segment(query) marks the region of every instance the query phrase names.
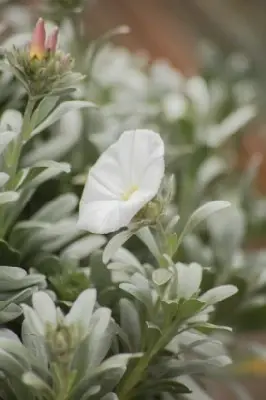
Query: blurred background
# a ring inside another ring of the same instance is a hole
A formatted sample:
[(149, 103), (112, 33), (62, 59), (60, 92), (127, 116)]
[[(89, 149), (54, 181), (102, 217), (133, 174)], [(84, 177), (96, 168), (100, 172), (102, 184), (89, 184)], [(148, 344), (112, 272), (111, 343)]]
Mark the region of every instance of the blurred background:
[[(207, 59), (208, 65), (216, 64), (215, 68), (220, 77), (226, 76), (227, 70), (223, 60), (232, 54), (236, 55), (232, 61), (245, 71), (247, 64), (249, 65), (248, 75), (255, 81), (258, 101), (260, 106), (261, 114), (260, 121), (253, 125), (249, 134), (245, 138), (240, 149), (239, 160), (240, 165), (244, 167), (247, 159), (257, 152), (266, 155), (266, 131), (264, 122), (266, 103), (266, 54), (265, 50), (266, 28), (266, 2), (262, 0), (186, 0), (92, 0), (86, 12), (87, 31), (88, 37), (95, 38), (118, 25), (125, 24), (131, 28), (131, 34), (119, 37), (115, 40), (116, 44), (124, 46), (135, 53), (144, 52), (151, 61), (162, 59), (168, 60), (172, 66), (188, 77), (203, 73)], [(257, 181), (260, 190), (266, 194), (266, 162), (262, 162)], [(219, 48), (219, 58), (213, 53), (206, 54), (203, 43), (207, 43)]]

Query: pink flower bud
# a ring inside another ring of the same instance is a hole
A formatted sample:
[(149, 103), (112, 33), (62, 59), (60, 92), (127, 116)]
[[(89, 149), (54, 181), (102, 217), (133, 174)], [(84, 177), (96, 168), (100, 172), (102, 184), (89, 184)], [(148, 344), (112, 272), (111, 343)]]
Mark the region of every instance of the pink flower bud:
[(57, 26), (49, 36), (46, 43), (46, 50), (48, 50), (55, 53), (57, 44), (58, 38), (58, 33), (59, 31)]
[(45, 31), (44, 20), (41, 18), (39, 18), (34, 29), (32, 36), (32, 40), (30, 46), (30, 58), (38, 58), (36, 59), (41, 60), (44, 58), (45, 54), (45, 39), (46, 35)]

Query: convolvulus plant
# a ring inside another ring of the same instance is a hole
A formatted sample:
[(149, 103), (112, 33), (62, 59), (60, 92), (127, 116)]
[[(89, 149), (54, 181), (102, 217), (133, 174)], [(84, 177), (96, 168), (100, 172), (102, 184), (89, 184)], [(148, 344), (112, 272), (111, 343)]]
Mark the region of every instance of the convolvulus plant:
[[(81, 11), (86, 2), (55, 2), (41, 1), (42, 9), (52, 14), (59, 10), (60, 31), (38, 19), (30, 44), (3, 47), (1, 88), (10, 87), (7, 98), (1, 98), (0, 147), (1, 174), (0, 213), (0, 278), (0, 322), (3, 326), (0, 342), (1, 395), (3, 399), (104, 400), (207, 399), (206, 379), (222, 379), (224, 384), (232, 384), (236, 368), (230, 358), (221, 334), (243, 326), (243, 321), (252, 302), (257, 312), (264, 303), (264, 257), (256, 252), (250, 255), (245, 246), (248, 229), (255, 226), (263, 211), (263, 201), (249, 191), (258, 163), (253, 162), (244, 178), (234, 169), (238, 138), (256, 114), (253, 98), (235, 95), (234, 86), (230, 87), (230, 106), (225, 82), (209, 74), (206, 80), (201, 77), (186, 79), (163, 62), (149, 66), (145, 59), (112, 46), (102, 47), (114, 33), (126, 33), (124, 26), (89, 44), (81, 25)], [(257, 365), (264, 366), (264, 360), (254, 355)], [(238, 367), (238, 372), (251, 366), (246, 364)]]

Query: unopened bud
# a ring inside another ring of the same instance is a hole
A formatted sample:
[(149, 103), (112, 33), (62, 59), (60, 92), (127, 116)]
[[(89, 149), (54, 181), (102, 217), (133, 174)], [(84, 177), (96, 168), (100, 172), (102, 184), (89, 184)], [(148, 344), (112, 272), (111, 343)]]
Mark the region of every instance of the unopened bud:
[(37, 22), (32, 35), (32, 39), (30, 45), (30, 59), (37, 58), (38, 60), (42, 60), (45, 56), (46, 51), (45, 48), (45, 37), (46, 37), (44, 21), (41, 17)]
[(47, 50), (51, 52), (55, 52), (56, 50), (57, 43), (58, 39), (58, 33), (59, 31), (57, 26), (49, 36), (46, 43), (46, 50)]

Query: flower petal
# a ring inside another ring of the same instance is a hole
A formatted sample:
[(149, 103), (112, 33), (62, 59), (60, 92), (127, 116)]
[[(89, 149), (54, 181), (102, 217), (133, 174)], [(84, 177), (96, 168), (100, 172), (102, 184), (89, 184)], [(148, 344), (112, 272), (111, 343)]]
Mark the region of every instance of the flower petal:
[(56, 308), (54, 303), (51, 298), (47, 293), (40, 291), (35, 293), (34, 293), (32, 297), (32, 302), (34, 309), (41, 320), (44, 324), (49, 323), (53, 325), (57, 325), (57, 317)]
[(105, 234), (114, 232), (124, 227), (128, 226), (132, 219), (136, 214), (154, 195), (154, 194), (137, 191), (131, 197), (128, 201), (97, 201), (86, 204), (80, 206), (79, 218), (77, 224), (80, 229), (83, 229), (96, 234)]
[(123, 179), (127, 187), (137, 186), (144, 190), (155, 192), (154, 195), (156, 194), (160, 186), (164, 173), (165, 166), (164, 159), (164, 144), (159, 134), (153, 131), (144, 129), (139, 129), (132, 131), (125, 131), (120, 137), (117, 143), (120, 168), (120, 174), (123, 174)]
[(107, 149), (91, 169), (88, 177), (80, 203), (78, 226), (93, 233), (107, 233), (116, 231), (121, 228), (127, 226), (137, 212), (157, 194), (164, 174), (164, 144), (158, 133), (148, 130), (136, 130), (134, 131), (126, 131), (120, 136), (119, 140)]
[(117, 161), (116, 157), (110, 156), (109, 152), (113, 152), (112, 147), (102, 154), (94, 166), (91, 168), (86, 182), (81, 200), (82, 203), (87, 203), (93, 201), (118, 200), (122, 194), (124, 190), (121, 180), (120, 167)]

